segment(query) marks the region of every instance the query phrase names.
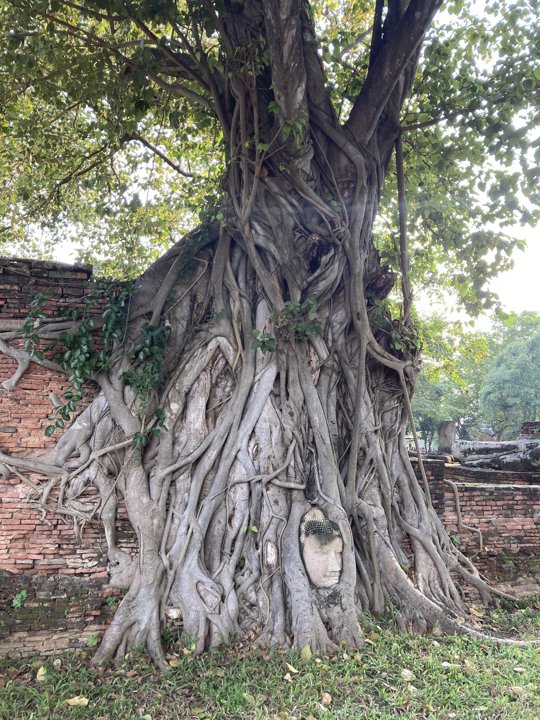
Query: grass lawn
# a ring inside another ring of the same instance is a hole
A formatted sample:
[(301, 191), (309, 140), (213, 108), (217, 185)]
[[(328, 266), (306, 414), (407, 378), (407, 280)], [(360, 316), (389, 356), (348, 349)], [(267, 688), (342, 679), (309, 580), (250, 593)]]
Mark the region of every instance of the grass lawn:
[[(140, 658), (130, 657), (121, 667), (89, 667), (91, 652), (44, 658), (0, 660), (0, 720), (55, 720), (88, 718), (94, 720), (164, 720), (273, 719), (326, 720), (333, 718), (384, 720), (392, 718), (446, 720), (491, 719), (539, 720), (540, 716), (540, 647), (499, 645), (466, 637), (445, 637), (435, 633), (425, 638), (396, 632), (393, 627), (371, 620), (363, 650), (352, 652), (346, 648), (334, 656), (310, 656), (305, 652), (274, 653), (248, 649), (242, 646), (196, 658), (190, 650), (170, 642), (170, 671), (162, 675)], [(540, 604), (537, 599), (512, 612), (497, 610), (485, 619), (489, 627), (526, 637), (540, 637)]]

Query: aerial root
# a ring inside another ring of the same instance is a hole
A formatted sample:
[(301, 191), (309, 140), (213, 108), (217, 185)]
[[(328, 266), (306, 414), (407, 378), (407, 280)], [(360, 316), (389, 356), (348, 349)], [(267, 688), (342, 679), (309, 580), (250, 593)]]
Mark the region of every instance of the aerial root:
[(540, 646), (540, 641), (518, 640), (511, 638), (503, 638), (480, 631), (450, 616), (447, 611), (431, 600), (418, 590), (409, 579), (393, 558), (386, 554), (383, 563), (383, 573), (388, 584), (391, 589), (391, 595), (399, 605), (400, 611), (398, 622), (400, 629), (426, 632), (429, 629), (437, 626), (447, 634), (453, 634), (466, 635), (489, 642), (508, 645), (525, 646)]

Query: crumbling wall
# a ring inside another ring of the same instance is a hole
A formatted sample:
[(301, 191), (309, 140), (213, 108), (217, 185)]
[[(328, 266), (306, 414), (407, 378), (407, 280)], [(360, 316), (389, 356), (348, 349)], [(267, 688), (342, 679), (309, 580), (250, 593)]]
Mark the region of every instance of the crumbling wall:
[[(440, 460), (426, 460), (425, 466), (434, 505), (450, 535), (466, 555), (473, 557), (477, 566), (493, 579), (512, 579), (520, 574), (535, 573), (540, 577), (540, 473), (515, 472), (468, 468), (459, 465), (447, 464)], [(458, 516), (454, 490), (449, 483), (453, 483), (457, 491), (463, 524), (481, 530), (483, 547), (479, 548), (479, 537), (476, 533), (458, 528)]]
[[(35, 476), (26, 477), (26, 483), (16, 476), (6, 479), (0, 476), (0, 655), (8, 653), (44, 652), (83, 645), (89, 636), (103, 629), (111, 616), (118, 594), (109, 588), (105, 539), (99, 522), (85, 524), (77, 538), (71, 525), (32, 502), (32, 484), (41, 480)], [(83, 297), (94, 290), (91, 266), (73, 266), (52, 262), (0, 259), (0, 334), (3, 323), (24, 319), (33, 300), (39, 294), (44, 294), (46, 302), (39, 308), (47, 315), (53, 315), (63, 308), (81, 306)], [(0, 386), (0, 452), (18, 456), (32, 455), (53, 445), (56, 439), (46, 437), (44, 431), (51, 421), (47, 419), (53, 408), (52, 396), (62, 397), (68, 386), (63, 374), (32, 363), (13, 391)], [(9, 379), (18, 367), (16, 361), (0, 353), (0, 383)], [(120, 522), (119, 540), (124, 549), (132, 544), (131, 526), (125, 516)], [(87, 402), (95, 390), (90, 384), (87, 388)]]

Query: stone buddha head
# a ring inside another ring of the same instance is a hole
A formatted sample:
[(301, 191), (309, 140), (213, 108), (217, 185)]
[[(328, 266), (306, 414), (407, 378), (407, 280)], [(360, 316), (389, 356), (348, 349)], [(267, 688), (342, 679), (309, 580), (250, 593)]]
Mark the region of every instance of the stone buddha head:
[(341, 575), (342, 565), (343, 540), (337, 524), (327, 519), (323, 512), (318, 508), (313, 508), (303, 516), (300, 526), (300, 538), (303, 561), (311, 584), (320, 588), (330, 588), (338, 583)]

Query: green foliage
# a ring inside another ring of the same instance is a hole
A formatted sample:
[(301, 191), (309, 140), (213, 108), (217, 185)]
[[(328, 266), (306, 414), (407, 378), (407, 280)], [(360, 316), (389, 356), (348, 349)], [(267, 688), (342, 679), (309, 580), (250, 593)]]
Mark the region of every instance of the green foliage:
[(277, 340), (271, 333), (261, 332), (257, 330), (252, 330), (253, 339), (252, 344), (254, 348), (260, 349), (263, 352), (274, 352), (277, 348)]
[[(214, 217), (225, 187), (224, 166), (236, 149), (228, 147), (212, 105), (213, 99), (208, 83), (197, 81), (197, 73), (206, 68), (214, 73), (217, 93), (224, 94), (233, 76), (245, 80), (269, 74), (269, 53), (262, 33), (228, 50), (220, 41), (221, 4), (162, 1), (73, 3), (29, 0), (0, 4), (0, 176), (1, 180), (0, 209), (3, 253), (50, 257), (60, 242), (70, 242), (79, 260), (93, 262), (100, 276), (135, 277), (199, 220)], [(538, 219), (537, 197), (540, 144), (536, 127), (537, 87), (540, 70), (534, 6), (519, 0), (453, 1), (447, 2), (426, 37), (413, 91), (401, 118), (406, 166), (411, 269), (417, 286), (452, 288), (471, 314), (494, 305), (495, 299), (487, 288), (487, 279), (509, 267), (512, 251), (521, 243), (505, 231), (511, 226), (535, 223)], [(366, 0), (328, 0), (309, 4), (316, 34), (306, 31), (306, 46), (316, 50), (324, 67), (327, 90), (343, 123), (361, 90), (368, 69), (374, 2)], [(245, 140), (248, 162), (274, 151), (272, 136), (301, 143), (306, 135), (305, 118), (287, 118), (282, 122), (276, 93), (269, 90), (260, 124), (268, 123), (278, 134)], [(399, 271), (395, 186), (390, 176), (384, 190), (376, 240), (385, 260)], [(181, 62), (177, 71), (162, 59), (167, 56)], [(191, 56), (186, 74), (181, 67), (184, 52)]]
[[(168, 333), (167, 327), (163, 324), (155, 326), (145, 321), (141, 328), (140, 336), (131, 358), (131, 366), (123, 373), (123, 379), (133, 390), (137, 397), (140, 409), (144, 412), (148, 406), (151, 394), (158, 386), (161, 380), (161, 369), (165, 356)], [(138, 440), (142, 442), (142, 437)]]
[(291, 301), (286, 302), (281, 312), (276, 316), (275, 321), (276, 332), (280, 338), (293, 338), (302, 342), (308, 340), (310, 335), (319, 335), (321, 332), (321, 326), (317, 318), (317, 308), (316, 303), (312, 300), (308, 299), (303, 302)]
[[(195, 49), (192, 57), (223, 78), (263, 73), (269, 60), (264, 37), (234, 48), (234, 58), (228, 58), (216, 38), (216, 16), (211, 6), (155, 0), (130, 4), (130, 11), (140, 23), (149, 23), (157, 38), (156, 47), (128, 17), (123, 3), (50, 4), (39, 1), (1, 4), (0, 31), (5, 39), (0, 58), (0, 119), (5, 142), (0, 158), (0, 173), (6, 180), (0, 206), (5, 222), (4, 235), (14, 252), (38, 253), (34, 222), (41, 224), (40, 252), (49, 252), (56, 241), (71, 238), (79, 247), (79, 259), (99, 261), (101, 274), (136, 275), (186, 229), (200, 212), (206, 215), (219, 197), (224, 146), (217, 121), (205, 106), (173, 95), (153, 79), (158, 68), (159, 50), (177, 51), (172, 39), (179, 27)], [(485, 287), (486, 277), (505, 267), (515, 242), (490, 227), (496, 217), (500, 222), (533, 221), (534, 213), (526, 201), (536, 187), (537, 147), (529, 132), (533, 117), (533, 93), (540, 70), (530, 50), (536, 17), (520, 2), (501, 4), (490, 0), (479, 13), (477, 3), (449, 3), (443, 22), (429, 32), (414, 92), (401, 124), (420, 128), (405, 135), (413, 271), (419, 282), (429, 281), (436, 272), (445, 283), (452, 282), (471, 311), (493, 302)], [(311, 5), (318, 36), (305, 38), (319, 49), (326, 72), (328, 90), (343, 121), (360, 90), (368, 65), (372, 2), (330, 1)], [(300, 142), (305, 132), (302, 119), (287, 120), (280, 130)], [(397, 268), (394, 237), (380, 230), (378, 242)], [(392, 193), (383, 201), (384, 215), (391, 218), (396, 208)], [(186, 81), (188, 91), (206, 94), (196, 82)], [(269, 110), (279, 114), (279, 105), (270, 98)], [(112, 27), (104, 11), (117, 13)], [(267, 152), (270, 144), (262, 142), (257, 152)], [(121, 54), (111, 52), (110, 44), (122, 47)], [(203, 42), (195, 42), (193, 27)]]
[[(97, 290), (83, 297), (80, 306), (70, 307), (60, 311), (59, 316), (69, 318), (73, 323), (73, 327), (68, 331), (61, 332), (58, 340), (48, 343), (42, 342), (39, 333), (39, 328), (46, 318), (43, 308), (48, 302), (48, 296), (42, 293), (36, 296), (31, 303), (23, 324), (24, 347), (31, 357), (41, 360), (50, 356), (65, 372), (70, 385), (63, 395), (65, 402), (55, 407), (54, 413), (48, 416), (54, 423), (46, 427), (45, 434), (49, 438), (58, 429), (63, 429), (66, 422), (69, 422), (84, 394), (84, 384), (98, 372), (108, 369), (115, 343), (124, 339), (130, 297), (133, 287), (132, 283), (123, 284), (102, 282)], [(95, 320), (99, 315), (99, 307), (103, 307), (101, 314), (101, 333), (95, 332)], [(94, 335), (99, 337), (98, 349), (96, 349)]]
[(458, 437), (464, 439), (479, 436), (483, 426), (479, 406), (479, 393), (486, 366), (492, 355), (492, 344), (488, 335), (477, 332), (466, 332), (457, 323), (449, 323), (439, 316), (434, 316), (427, 320), (419, 323), (423, 346), (422, 363), (412, 403), (416, 423), (427, 450), (431, 448), (439, 424), (444, 421), (452, 420), (456, 423)]
[(374, 298), (368, 310), (369, 321), (372, 329), (378, 335), (386, 336), (386, 343), (391, 350), (401, 355), (413, 355), (421, 348), (421, 339), (418, 332), (416, 320), (412, 326), (406, 326), (401, 320), (399, 316), (399, 308), (393, 302), (388, 299), (384, 299)]
[[(135, 433), (131, 443), (131, 448), (134, 449), (138, 447), (144, 449), (150, 442), (152, 438), (158, 436), (162, 429), (167, 430), (165, 423), (165, 413), (162, 408), (157, 408), (150, 422), (150, 427)], [(146, 405), (143, 410), (146, 410)]]
[[(58, 429), (62, 429), (71, 419), (84, 395), (84, 384), (97, 373), (108, 370), (115, 350), (125, 339), (130, 300), (133, 289), (133, 282), (123, 284), (102, 282), (98, 289), (82, 299), (81, 307), (70, 307), (61, 313), (73, 322), (73, 328), (60, 334), (59, 340), (46, 344), (40, 343), (39, 328), (46, 316), (42, 308), (47, 302), (47, 297), (42, 294), (35, 298), (23, 323), (24, 345), (30, 356), (39, 359), (51, 356), (66, 371), (69, 387), (63, 395), (64, 403), (56, 406), (49, 418), (55, 422), (46, 427), (45, 433), (49, 438)], [(140, 336), (131, 355), (130, 365), (123, 375), (124, 380), (133, 390), (137, 398), (139, 409), (144, 414), (148, 407), (152, 393), (157, 389), (161, 380), (161, 368), (165, 358), (168, 330), (164, 323), (156, 326), (146, 322), (141, 327)], [(138, 445), (145, 446), (152, 435), (158, 433), (164, 426), (165, 417), (162, 409), (155, 410), (155, 421), (151, 430), (138, 432), (133, 439), (134, 447)], [(98, 318), (100, 327), (95, 328)]]
[[(112, 42), (119, 41), (128, 57), (128, 69), (106, 49), (112, 28), (95, 13), (106, 8), (90, 3), (68, 6), (58, 2), (52, 11), (45, 2), (1, 3), (0, 34), (5, 41), (0, 46), (0, 126), (3, 140), (0, 152), (2, 239), (15, 255), (51, 256), (57, 243), (71, 241), (81, 261), (92, 260), (100, 276), (134, 277), (193, 225), (200, 211), (217, 199), (223, 152), (221, 132), (211, 114), (153, 85), (149, 78), (156, 63), (151, 50), (130, 22), (115, 23)], [(151, 13), (151, 22), (168, 22), (173, 5), (169, 3), (168, 14)], [(149, 17), (141, 2), (132, 6), (142, 20)], [(155, 149), (170, 162), (161, 162)], [(119, 14), (126, 10), (118, 5)]]
[(539, 370), (540, 352), (540, 331), (526, 340), (516, 340), (506, 345), (495, 357), (489, 367), (480, 392), (480, 403), (486, 422), (498, 438), (504, 439), (517, 437), (522, 423), (526, 421), (534, 421), (540, 418), (540, 374)]
[(25, 604), (28, 593), (26, 589), (23, 589), (16, 593), (16, 594), (13, 598), (11, 603), (12, 607), (19, 610), (23, 608)]
[(88, 647), (93, 648), (94, 648), (98, 645), (99, 639), (97, 635), (92, 633), (92, 634), (88, 635), (86, 640)]
[(306, 120), (305, 119), (289, 120), (285, 122), (281, 133), (284, 140), (286, 140), (291, 136), (296, 147), (300, 147), (303, 141), (306, 130)]
[(113, 286), (109, 285), (106, 292), (108, 299), (103, 308), (101, 315), (103, 322), (100, 340), (101, 346), (97, 353), (97, 368), (105, 370), (109, 367), (111, 356), (111, 349), (116, 342), (121, 342), (125, 339), (125, 335), (127, 328), (127, 319), (129, 311), (129, 305), (134, 286), (131, 281), (120, 286)]
[(44, 318), (45, 314), (41, 308), (47, 303), (49, 297), (44, 293), (39, 293), (32, 300), (22, 326), (23, 347), (30, 357), (40, 360), (44, 359), (44, 352), (39, 347), (40, 339), (37, 330), (40, 324), (40, 320)]
[(521, 423), (526, 420), (534, 420), (539, 414), (539, 384), (538, 363), (540, 356), (538, 341), (540, 334), (540, 315), (530, 312), (525, 312), (519, 315), (511, 314), (499, 320), (491, 332), (466, 332), (458, 324), (450, 324), (437, 315), (419, 324), (423, 346), (423, 361), (412, 404), (416, 422), (426, 446), (430, 448), (440, 421), (453, 420), (457, 425), (458, 437), (465, 439), (478, 439), (488, 434), (517, 438)]
[[(502, 4), (496, 0), (488, 0), (471, 13), (471, 4), (461, 2), (448, 3), (447, 13), (441, 13), (427, 35), (413, 93), (402, 118), (403, 138), (407, 193), (411, 273), (415, 283), (435, 294), (451, 290), (472, 316), (495, 305), (497, 299), (487, 288), (489, 278), (510, 268), (512, 251), (524, 245), (507, 229), (511, 226), (535, 225), (539, 219), (538, 193), (539, 136), (535, 118), (537, 75), (540, 71), (538, 55), (531, 57), (531, 49), (537, 42), (535, 17), (522, 2), (514, 1)], [(385, 260), (399, 271), (399, 245), (396, 233), (397, 203), (394, 180), (389, 177), (385, 186), (376, 238)]]

